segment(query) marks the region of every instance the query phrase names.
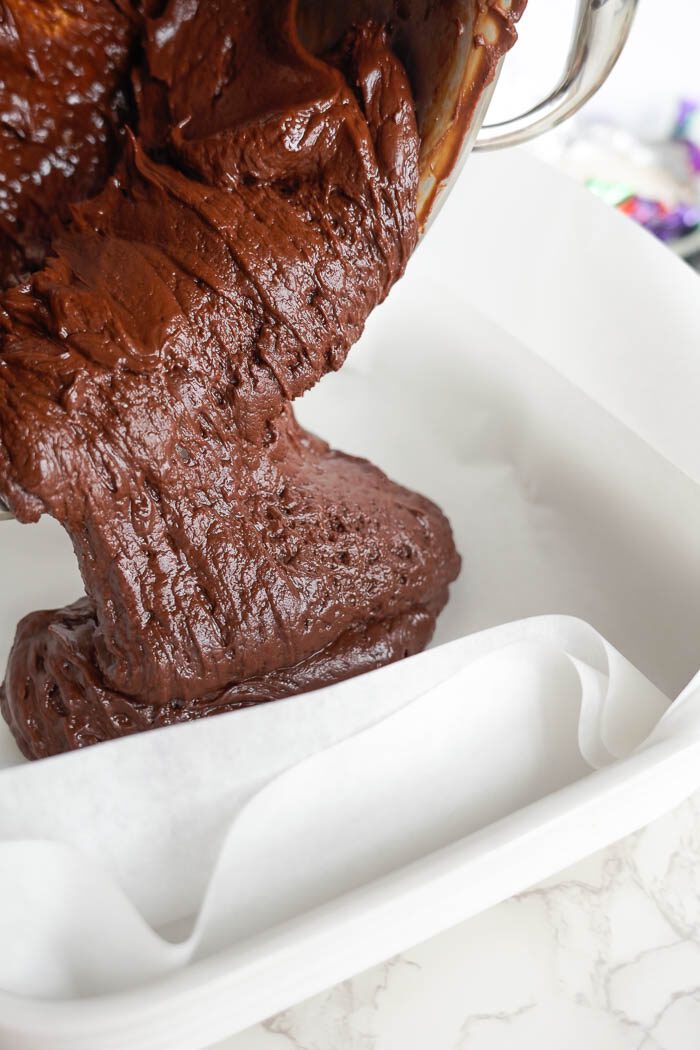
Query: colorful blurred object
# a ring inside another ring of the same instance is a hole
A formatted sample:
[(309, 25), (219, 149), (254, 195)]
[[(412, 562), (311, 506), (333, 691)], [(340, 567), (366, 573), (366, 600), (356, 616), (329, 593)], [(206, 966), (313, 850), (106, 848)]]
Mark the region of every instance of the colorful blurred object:
[(677, 107), (671, 107), (665, 120), (656, 122), (654, 137), (645, 140), (611, 120), (581, 117), (555, 137), (550, 137), (546, 147), (548, 158), (585, 184), (597, 196), (631, 218), (685, 257), (700, 252), (700, 103), (684, 99)]
[[(698, 229), (700, 225), (700, 208), (694, 205), (682, 204), (670, 207), (660, 201), (638, 196), (629, 191), (616, 202), (618, 209), (632, 218), (663, 241), (672, 242), (684, 237)], [(598, 193), (598, 185), (594, 179), (587, 183), (593, 191)], [(617, 188), (622, 192), (622, 187)]]
[(700, 104), (685, 99), (681, 104), (673, 134), (673, 138), (686, 146), (690, 165), (695, 174), (700, 174)]
[[(627, 160), (630, 168), (629, 177), (623, 181), (611, 181), (595, 176), (586, 177), (585, 183), (594, 193), (633, 219), (663, 241), (673, 245), (684, 254), (683, 247), (696, 251), (700, 234), (700, 103), (684, 99), (680, 104), (675, 120), (665, 140), (643, 143), (624, 132), (615, 133), (615, 129), (608, 128), (609, 144), (620, 160)], [(651, 195), (641, 189), (655, 174), (659, 192)], [(579, 129), (579, 137), (586, 138), (585, 127)], [(601, 135), (596, 134), (597, 143), (601, 146)]]

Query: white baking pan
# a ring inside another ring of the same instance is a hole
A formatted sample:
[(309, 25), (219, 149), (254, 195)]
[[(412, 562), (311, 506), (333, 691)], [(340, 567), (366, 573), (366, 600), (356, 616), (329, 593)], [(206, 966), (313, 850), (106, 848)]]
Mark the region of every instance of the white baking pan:
[[(21, 760), (6, 734), (0, 745), (0, 1046), (76, 1050), (204, 1047), (472, 915), (648, 822), (700, 786), (700, 692), (690, 683), (700, 664), (700, 288), (694, 275), (652, 239), (563, 178), (517, 152), (477, 160), (343, 371), (327, 380), (301, 404), (301, 420), (347, 450), (369, 455), (394, 477), (435, 497), (451, 517), (465, 564), (429, 653), (318, 694), (136, 737), (30, 765)], [(80, 590), (68, 544), (50, 523), (29, 527), (3, 524), (0, 662), (22, 612), (73, 599)]]

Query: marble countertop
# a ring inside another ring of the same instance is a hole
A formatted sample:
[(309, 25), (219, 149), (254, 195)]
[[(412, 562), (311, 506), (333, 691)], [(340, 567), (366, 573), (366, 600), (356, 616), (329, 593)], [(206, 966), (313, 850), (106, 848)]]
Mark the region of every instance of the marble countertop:
[(650, 826), (520, 895), (391, 960), (216, 1046), (215, 1050), (509, 1050), (697, 1050), (700, 1046), (700, 794)]

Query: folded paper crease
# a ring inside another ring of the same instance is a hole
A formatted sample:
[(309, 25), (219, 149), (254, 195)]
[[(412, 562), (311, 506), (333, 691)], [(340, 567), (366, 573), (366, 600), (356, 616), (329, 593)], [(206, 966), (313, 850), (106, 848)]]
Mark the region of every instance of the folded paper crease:
[[(189, 936), (173, 943), (157, 930), (179, 919), (177, 894), (170, 897), (171, 912), (144, 916), (110, 870), (87, 858), (78, 845), (43, 839), (5, 839), (0, 842), (0, 990), (19, 995), (66, 998), (105, 994), (131, 988), (242, 942), (457, 841), (515, 810), (629, 754), (648, 736), (670, 702), (590, 626), (572, 617), (550, 616), (526, 620), (482, 632), (374, 674), (370, 693), (383, 696), (383, 703), (357, 709), (356, 730), (347, 725), (341, 740), (307, 740), (310, 754), (280, 772), (270, 763), (269, 778), (254, 791), (232, 797), (214, 861)], [(194, 851), (211, 849), (210, 830), (201, 821), (214, 794), (221, 799), (220, 776), (235, 781), (235, 774), (220, 763), (189, 817)], [(0, 774), (0, 790), (24, 810), (23, 826), (31, 830), (36, 803), (22, 802), (23, 787), (42, 765), (16, 767)], [(244, 725), (236, 713), (215, 720), (219, 740), (238, 748), (257, 732), (255, 711)], [(80, 813), (80, 834), (88, 841), (106, 806), (116, 822), (121, 818), (118, 788), (111, 799), (101, 798), (91, 814)], [(430, 663), (429, 677), (406, 703), (420, 662)], [(60, 759), (65, 776), (89, 755), (85, 752)], [(177, 880), (162, 856), (150, 877)], [(334, 705), (343, 703), (343, 688), (357, 692), (357, 682), (327, 690)], [(161, 784), (160, 805), (168, 808), (174, 784)], [(293, 701), (298, 707), (319, 702), (313, 695)], [(122, 870), (129, 866), (129, 857), (120, 857)]]

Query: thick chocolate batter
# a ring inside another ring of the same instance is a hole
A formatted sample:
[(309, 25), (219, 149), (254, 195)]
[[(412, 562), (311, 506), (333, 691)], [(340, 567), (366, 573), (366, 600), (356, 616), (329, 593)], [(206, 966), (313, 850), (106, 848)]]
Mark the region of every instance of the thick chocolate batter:
[(118, 156), (118, 132), (129, 108), (129, 67), (137, 25), (135, 9), (125, 0), (0, 0), (0, 288), (14, 282), (20, 274), (44, 263), (54, 219), (68, 220), (70, 202), (82, 200), (101, 190)]
[(401, 274), (415, 243), (418, 138), (408, 81), (380, 26), (361, 25), (324, 61), (303, 50), (294, 31), (294, 4), (271, 0), (170, 0), (161, 16), (145, 22), (145, 65), (137, 80), (139, 123), (111, 180), (97, 197), (74, 208), (72, 221), (55, 240), (46, 267), (2, 298), (0, 369), (0, 493), (22, 521), (50, 513), (66, 527), (74, 544), (88, 597), (65, 610), (30, 615), (20, 624), (0, 703), (24, 754), (39, 757), (143, 729), (281, 697), (324, 685), (416, 652), (426, 644), (459, 566), (447, 520), (431, 502), (394, 484), (369, 463), (333, 451), (297, 426), (289, 403), (342, 363), (368, 315)]

